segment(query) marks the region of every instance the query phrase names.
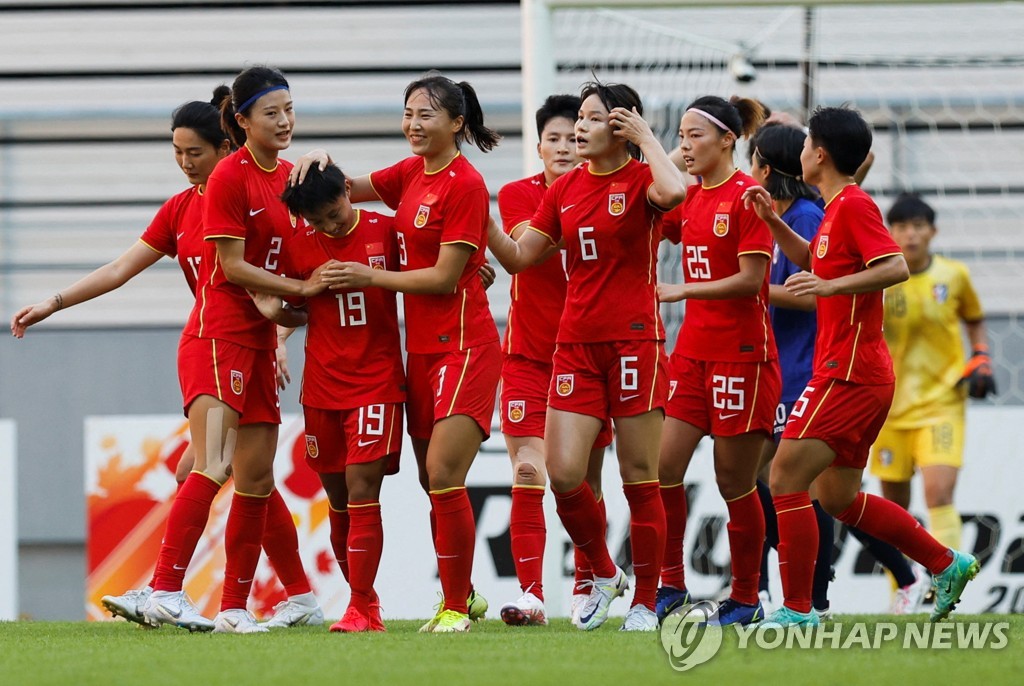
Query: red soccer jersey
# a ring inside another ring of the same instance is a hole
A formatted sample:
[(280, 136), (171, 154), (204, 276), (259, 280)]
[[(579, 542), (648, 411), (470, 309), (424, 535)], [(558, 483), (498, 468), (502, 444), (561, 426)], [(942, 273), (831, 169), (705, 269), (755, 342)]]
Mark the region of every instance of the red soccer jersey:
[(739, 273), (739, 256), (762, 253), (766, 258), (764, 279), (757, 295), (721, 300), (690, 299), (686, 301), (684, 320), (675, 347), (675, 353), (697, 360), (731, 362), (755, 362), (776, 359), (777, 352), (768, 312), (769, 277), (768, 262), (771, 258), (773, 246), (770, 230), (752, 209), (744, 209), (742, 195), (747, 188), (756, 184), (752, 178), (738, 170), (725, 181), (712, 188), (697, 184), (690, 187), (673, 226), (666, 226), (665, 235), (681, 235), (683, 275), (687, 284), (716, 281)]
[(246, 347), (271, 350), (276, 348), (275, 325), (261, 315), (245, 289), (228, 281), (218, 260), (213, 239), (226, 237), (245, 240), (244, 257), (246, 262), (275, 273), (281, 273), (282, 255), (285, 245), (304, 224), (290, 213), (279, 197), (286, 186), (291, 164), (281, 159), (273, 171), (261, 169), (245, 146), (219, 163), (209, 178), (206, 191), (203, 234), (206, 242), (199, 270), (197, 301), (185, 329), (185, 333), (203, 338), (224, 339)]
[[(513, 354), (550, 364), (554, 353), (559, 321), (565, 306), (567, 283), (565, 268), (561, 255), (555, 254), (541, 264), (535, 265), (512, 277), (510, 306), (503, 349), (506, 354)], [(505, 232), (511, 234), (515, 228), (520, 227), (525, 230), (544, 197), (546, 186), (544, 173), (506, 184), (499, 192), (498, 203)]]
[[(814, 375), (836, 378), (854, 383), (878, 385), (892, 383), (894, 379), (891, 357), (883, 336), (883, 292), (877, 292), (817, 298), (817, 336), (815, 344)], [(828, 280), (862, 271), (875, 260), (902, 253), (885, 228), (879, 209), (870, 197), (858, 186), (850, 184), (827, 204), (821, 228), (810, 244), (812, 270), (815, 275)]]
[(460, 350), (496, 341), (498, 336), (478, 270), (485, 260), (486, 236), (489, 213), (489, 194), (481, 176), (460, 153), (445, 167), (433, 173), (425, 173), (423, 157), (414, 156), (372, 174), (370, 179), (377, 196), (396, 212), (395, 223), (399, 248), (399, 267), (402, 272), (435, 266), (442, 245), (463, 244), (470, 246), (473, 251), (459, 279), (454, 293), (437, 295), (405, 294), (406, 349), (414, 353), (434, 353)]
[(190, 289), (195, 295), (199, 266), (203, 249), (202, 222), (203, 201), (204, 197), (197, 185), (192, 187), (168, 199), (162, 206), (140, 239), (147, 246), (157, 252), (177, 259)]
[[(398, 403), (405, 401), (403, 364), (395, 293), (381, 288), (329, 290), (307, 300), (306, 305), (309, 315), (305, 346), (305, 364), (300, 401), (305, 406), (333, 410), (352, 409), (369, 404)], [(306, 278), (319, 266), (330, 259), (365, 264), (375, 269), (398, 269), (398, 244), (391, 217), (357, 209), (357, 221), (346, 235), (334, 237), (312, 230), (295, 238), (289, 247), (288, 262), (301, 278)]]
[(664, 330), (658, 309), (656, 265), (662, 211), (649, 202), (647, 193), (654, 180), (648, 165), (632, 160), (612, 173), (597, 174), (590, 171), (588, 162), (559, 177), (547, 191), (536, 214), (530, 222), (530, 228), (546, 236), (556, 245), (564, 238), (568, 281), (565, 305), (558, 332), (557, 343), (594, 343), (625, 340), (664, 340)]

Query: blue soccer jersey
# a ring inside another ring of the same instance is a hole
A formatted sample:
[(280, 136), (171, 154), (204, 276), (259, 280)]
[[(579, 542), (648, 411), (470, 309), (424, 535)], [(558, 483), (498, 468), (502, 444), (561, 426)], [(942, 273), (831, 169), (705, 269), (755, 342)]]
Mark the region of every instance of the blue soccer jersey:
[[(768, 308), (776, 341), (783, 382), (780, 403), (792, 403), (799, 398), (811, 376), (813, 363), (816, 328), (816, 312), (773, 307)], [(812, 201), (799, 197), (780, 218), (797, 233), (810, 242), (816, 235), (824, 214), (821, 208)], [(783, 284), (790, 275), (802, 270), (787, 258), (776, 245), (773, 252), (770, 279), (770, 284)]]

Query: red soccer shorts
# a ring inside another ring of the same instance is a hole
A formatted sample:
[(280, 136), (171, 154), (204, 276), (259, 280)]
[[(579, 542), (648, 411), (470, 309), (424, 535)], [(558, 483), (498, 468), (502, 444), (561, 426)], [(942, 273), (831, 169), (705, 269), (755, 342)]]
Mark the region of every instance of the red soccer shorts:
[(391, 454), (395, 456), (389, 465), (388, 474), (397, 472), (403, 421), (402, 403), (368, 404), (362, 407), (342, 410), (330, 410), (304, 406), (306, 462), (315, 473), (339, 473), (345, 471), (346, 465), (369, 463)]
[(280, 409), (276, 377), (276, 359), (274, 351), (249, 348), (226, 341), (183, 335), (179, 343), (178, 356), (179, 381), (182, 391), (184, 412), (187, 416), (190, 405), (199, 395), (211, 395), (224, 403), (240, 414), (240, 425), (263, 423), (280, 424)]
[[(552, 373), (552, 365), (519, 355), (506, 355), (503, 362), (501, 377), (501, 430), (504, 435), (512, 437), (536, 437), (543, 438), (546, 424), (547, 399)], [(611, 422), (607, 418), (595, 442), (595, 447), (602, 448), (611, 444), (613, 437)]]
[(692, 424), (712, 436), (735, 436), (754, 431), (762, 431), (771, 437), (777, 407), (781, 391), (781, 378), (777, 361), (759, 362), (728, 362), (702, 361), (674, 354), (670, 358), (670, 389), (666, 412), (667, 416)]
[(794, 406), (782, 436), (783, 440), (816, 438), (825, 442), (837, 455), (832, 465), (862, 469), (866, 466), (870, 448), (886, 420), (893, 397), (895, 384), (862, 385), (827, 377), (813, 376)]
[(615, 341), (593, 344), (558, 344), (553, 359), (553, 368), (547, 402), (554, 409), (588, 415), (602, 419), (634, 416), (665, 407), (668, 389), (667, 362), (662, 343), (657, 341)]
[(429, 439), (436, 421), (455, 415), (467, 415), (477, 423), (485, 437), (489, 437), (501, 367), (501, 352), (499, 343), (495, 342), (458, 351), (430, 354), (409, 353), (407, 361), (407, 394), (408, 432), (413, 438)]

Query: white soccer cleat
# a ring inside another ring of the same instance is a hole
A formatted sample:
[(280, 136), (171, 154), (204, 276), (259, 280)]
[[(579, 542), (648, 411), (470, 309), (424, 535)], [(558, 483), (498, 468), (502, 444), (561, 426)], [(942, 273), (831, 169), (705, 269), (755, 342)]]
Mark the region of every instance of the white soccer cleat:
[(310, 593), (294, 596), (275, 605), (273, 616), (261, 625), (269, 629), (287, 628), (305, 625), (315, 626), (324, 624), (324, 615), (314, 595)]
[(629, 586), (627, 577), (622, 569), (616, 566), (616, 573), (614, 577), (604, 578), (595, 575), (592, 581), (582, 582), (591, 588), (590, 593), (580, 610), (575, 626), (582, 630), (592, 630), (601, 626), (607, 619), (610, 605), (613, 600), (623, 595)]
[(249, 634), (254, 633), (266, 633), (270, 630), (257, 622), (251, 613), (243, 609), (231, 609), (220, 612), (215, 619), (213, 633)]
[(131, 622), (137, 623), (145, 627), (150, 626), (143, 617), (142, 610), (153, 591), (152, 587), (147, 586), (141, 589), (128, 591), (121, 595), (112, 596), (108, 595), (102, 597), (101, 602), (102, 606), (116, 617), (119, 616)]
[(625, 617), (625, 619), (620, 631), (633, 632), (654, 632), (659, 630), (659, 621), (656, 613), (642, 604), (638, 604), (630, 608)]
[(187, 629), (191, 632), (205, 632), (214, 630), (214, 623), (202, 615), (194, 604), (183, 591), (172, 592), (168, 591), (153, 591), (143, 608), (141, 612), (145, 623), (153, 627), (158, 627), (162, 624), (168, 624)]
[(922, 574), (914, 568), (915, 580), (912, 584), (897, 589), (893, 594), (890, 606), (890, 612), (895, 615), (906, 615), (918, 613), (925, 594), (930, 589), (931, 579), (927, 576)]
[(539, 625), (543, 626), (548, 624), (544, 604), (539, 598), (530, 592), (525, 592), (518, 600), (505, 604), (500, 611), (501, 618), (507, 625), (516, 626)]
[(575, 593), (571, 596), (570, 609), (570, 618), (573, 625), (578, 623), (580, 612), (588, 597), (587, 594)]

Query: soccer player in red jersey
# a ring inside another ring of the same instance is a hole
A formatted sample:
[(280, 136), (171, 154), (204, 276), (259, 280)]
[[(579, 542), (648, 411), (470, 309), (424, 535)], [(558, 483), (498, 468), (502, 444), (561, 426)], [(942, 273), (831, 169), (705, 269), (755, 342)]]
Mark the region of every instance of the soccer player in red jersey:
[(768, 265), (772, 254), (772, 240), (768, 228), (752, 209), (743, 207), (742, 193), (756, 182), (734, 166), (736, 140), (754, 133), (764, 119), (764, 107), (755, 100), (704, 96), (691, 103), (680, 120), (680, 150), (688, 172), (702, 181), (690, 187), (683, 205), (666, 220), (665, 235), (682, 239), (684, 284), (662, 284), (658, 289), (662, 302), (686, 301), (686, 314), (670, 362), (670, 387), (659, 467), (661, 490), (667, 517), (668, 535), (658, 600), (659, 619), (689, 600), (684, 581), (682, 548), (686, 519), (686, 499), (683, 478), (697, 445), (704, 435), (713, 435), (717, 484), (729, 510), (728, 532), (731, 552), (732, 586), (729, 598), (719, 605), (709, 622), (717, 624), (748, 624), (764, 618), (757, 592), (765, 524), (756, 489), (756, 479), (762, 447), (771, 437), (781, 386), (776, 347), (768, 313), (769, 295)]
[[(544, 447), (543, 437), (556, 336), (565, 301), (566, 273), (559, 249), (553, 246), (541, 256), (541, 262), (512, 277), (511, 302), (503, 347), (501, 394), (501, 427), (513, 465), (512, 507), (510, 520), (511, 551), (523, 596), (501, 607), (501, 618), (509, 625), (547, 624), (542, 583), (543, 558), (546, 536), (543, 508), (545, 486)], [(548, 97), (536, 114), (539, 142), (537, 148), (545, 169), (540, 173), (506, 184), (499, 192), (498, 203), (505, 232), (514, 239), (524, 232), (550, 184), (581, 162), (577, 156), (574, 123), (582, 101), (575, 95), (555, 95)], [(592, 452), (587, 481), (596, 494), (600, 495), (600, 473), (605, 448), (612, 442), (611, 427), (607, 422)], [(573, 615), (590, 590), (581, 582), (592, 579), (584, 554), (576, 548)]]
[(946, 617), (958, 601), (966, 584), (981, 568), (974, 556), (948, 548), (934, 539), (909, 513), (888, 500), (859, 492), (869, 450), (887, 416), (895, 388), (892, 361), (882, 334), (882, 289), (908, 279), (910, 273), (902, 253), (885, 228), (878, 207), (855, 182), (854, 175), (871, 148), (871, 129), (856, 110), (828, 106), (813, 113), (801, 157), (804, 181), (817, 187), (827, 204), (818, 234), (810, 242), (796, 234), (775, 214), (766, 189), (748, 188), (743, 197), (769, 225), (782, 252), (805, 271), (790, 276), (784, 285), (793, 295), (817, 295), (818, 326), (813, 376), (791, 412), (771, 470), (770, 484), (778, 520), (780, 571), (786, 603), (768, 617), (765, 623), (773, 626), (818, 625), (819, 619), (811, 606), (812, 573), (817, 552), (817, 527), (808, 491), (813, 481), (820, 504), (837, 519), (891, 544), (932, 572), (937, 592), (932, 622)]
[[(328, 290), (305, 302), (308, 318), (301, 397), (305, 419), (307, 465), (318, 474), (329, 499), (332, 546), (352, 589), (349, 608), (331, 630), (341, 632), (384, 631), (379, 602), (373, 587), (384, 543), (379, 497), (383, 477), (391, 464), (396, 471), (400, 452), (405, 384), (395, 292), (378, 288)], [(289, 249), (288, 260), (300, 276), (310, 275), (326, 260), (361, 263), (372, 269), (397, 270), (400, 257), (393, 217), (352, 208), (348, 195), (349, 181), (334, 164), (323, 171), (312, 167), (301, 184), (289, 186), (282, 197), (293, 214), (301, 216), (315, 229), (297, 238)]]
[(665, 516), (658, 488), (657, 459), (667, 388), (664, 330), (658, 310), (656, 264), (662, 214), (682, 201), (686, 192), (681, 175), (642, 118), (642, 101), (629, 85), (586, 83), (581, 93), (582, 104), (575, 125), (577, 152), (587, 162), (558, 178), (546, 192), (537, 212), (515, 242), (494, 226), (490, 231), (493, 253), (512, 274), (531, 266), (543, 253), (564, 240), (568, 281), (565, 305), (558, 331), (545, 434), (546, 463), (560, 518), (573, 541), (585, 554), (594, 574), (590, 593), (573, 624), (586, 631), (605, 623), (611, 602), (628, 588), (627, 577), (611, 558), (603, 535), (604, 520), (591, 487), (585, 482), (591, 451), (606, 418), (614, 419), (620, 468), (631, 513), (631, 545), (637, 588), (622, 630), (656, 632), (655, 599), (665, 537)]
[[(173, 112), (171, 127), (175, 160), (192, 185), (165, 202), (138, 241), (120, 256), (43, 302), (19, 310), (12, 318), (11, 329), (15, 337), (22, 338), (27, 329), (58, 311), (87, 301), (119, 288), (166, 255), (177, 259), (190, 290), (194, 293), (202, 251), (202, 208), (206, 183), (216, 164), (232, 152), (231, 142), (221, 127), (218, 109), (209, 102), (193, 101), (180, 106)], [(154, 589), (152, 580), (145, 588), (130, 590), (119, 596), (104, 596), (101, 602), (113, 614), (138, 623), (144, 622), (140, 611)], [(190, 444), (179, 461), (175, 477), (180, 484), (184, 482), (194, 463), (193, 449)], [(215, 92), (214, 99), (218, 103), (223, 94)]]
[(171, 510), (157, 568), (156, 587), (142, 613), (153, 623), (168, 623), (235, 634), (266, 631), (245, 608), (263, 542), (289, 597), (277, 610), (268, 625), (273, 627), (322, 622), (322, 614), (302, 568), (293, 521), (285, 503), (274, 488), (272, 467), (280, 419), (274, 353), (276, 339), (274, 323), (264, 318), (248, 292), (307, 297), (324, 290), (317, 273), (306, 282), (279, 276), (281, 255), (297, 224), (278, 197), (286, 186), (290, 165), (277, 157), (290, 143), (294, 119), (287, 81), (276, 69), (253, 66), (238, 76), (221, 106), (222, 124), (240, 149), (218, 164), (208, 182), (203, 218), (205, 245), (199, 271), (197, 300), (179, 344), (179, 377), (199, 469), (207, 469), (209, 443), (220, 453), (229, 437), (238, 431), (232, 467), (235, 490), (227, 525), (225, 545), (227, 561), (220, 612), (213, 623), (200, 616), (181, 591), (182, 577), (207, 520), (210, 506), (224, 479), (194, 471), (183, 485)]
[(404, 293), (406, 323), (408, 428), (417, 458), (421, 483), (431, 496), (431, 519), (443, 598), (439, 611), (420, 631), (442, 633), (469, 631), (472, 587), (470, 579), (475, 542), (475, 524), (464, 481), (481, 443), (489, 434), (500, 370), (500, 345), (479, 272), (485, 258), (490, 197), (482, 177), (461, 153), (462, 142), (469, 141), (486, 153), (496, 145), (500, 137), (484, 125), (482, 110), (473, 87), (432, 72), (406, 86), (402, 128), (414, 155), (390, 167), (353, 180), (350, 196), (353, 202), (380, 200), (396, 211), (395, 222), (399, 247), (399, 272), (372, 269), (364, 263), (348, 262), (323, 270), (323, 279), (333, 288), (364, 288), (373, 286)]

